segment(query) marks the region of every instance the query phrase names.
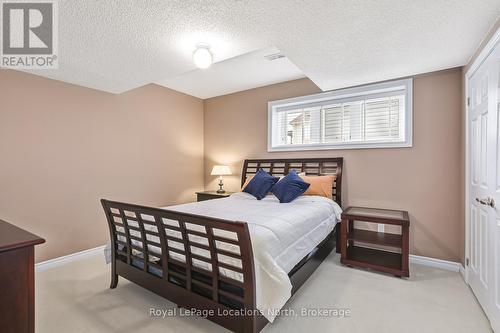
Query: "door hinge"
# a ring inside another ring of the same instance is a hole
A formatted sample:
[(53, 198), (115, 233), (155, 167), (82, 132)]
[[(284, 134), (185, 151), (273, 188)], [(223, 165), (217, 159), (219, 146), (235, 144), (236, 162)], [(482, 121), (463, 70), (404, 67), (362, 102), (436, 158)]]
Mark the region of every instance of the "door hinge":
[(470, 99), (471, 98), (467, 97), (467, 106), (470, 106)]
[(466, 266), (469, 266), (469, 258), (466, 258)]

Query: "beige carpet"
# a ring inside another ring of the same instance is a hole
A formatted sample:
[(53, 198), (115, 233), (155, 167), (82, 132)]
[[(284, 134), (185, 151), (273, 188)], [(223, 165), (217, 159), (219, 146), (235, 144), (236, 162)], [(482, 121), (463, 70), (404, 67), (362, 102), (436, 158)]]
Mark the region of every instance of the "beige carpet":
[[(267, 326), (262, 332), (368, 332), (372, 333), (381, 332), (491, 332), (489, 323), (471, 292), (457, 273), (415, 265), (411, 266), (411, 279), (405, 280), (381, 274), (340, 266), (338, 254), (331, 254), (286, 306), (295, 310), (296, 317), (280, 317), (272, 324)], [(109, 266), (105, 265), (102, 256), (97, 256), (38, 273), (36, 277), (36, 329), (38, 333), (76, 332), (163, 332), (226, 332), (223, 328), (204, 319), (193, 317), (176, 317), (156, 318), (149, 315), (150, 308), (163, 309), (176, 309), (174, 304), (121, 278), (117, 289), (109, 290)], [(350, 309), (350, 317), (301, 317), (301, 308), (318, 309)]]

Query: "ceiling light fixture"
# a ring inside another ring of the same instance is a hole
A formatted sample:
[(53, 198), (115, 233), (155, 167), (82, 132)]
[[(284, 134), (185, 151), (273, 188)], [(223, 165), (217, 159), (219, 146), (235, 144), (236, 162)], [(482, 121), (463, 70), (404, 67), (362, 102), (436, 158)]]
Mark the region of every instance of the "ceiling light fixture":
[(211, 66), (213, 62), (213, 57), (209, 46), (205, 44), (198, 44), (196, 47), (195, 51), (193, 53), (193, 60), (196, 66), (197, 67), (201, 69), (205, 69)]

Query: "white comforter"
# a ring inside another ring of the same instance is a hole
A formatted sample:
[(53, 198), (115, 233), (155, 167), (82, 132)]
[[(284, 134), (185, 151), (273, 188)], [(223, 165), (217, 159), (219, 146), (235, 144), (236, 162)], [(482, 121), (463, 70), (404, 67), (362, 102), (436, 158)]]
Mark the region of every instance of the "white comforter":
[(333, 229), (337, 221), (340, 221), (341, 208), (332, 200), (317, 196), (302, 196), (290, 203), (281, 204), (274, 195), (269, 195), (260, 201), (249, 194), (242, 192), (234, 194), (227, 198), (165, 207), (165, 209), (237, 221), (244, 221), (248, 223), (254, 256), (256, 292), (256, 306), (271, 323), (276, 315), (290, 297), (292, 287), (288, 274), (295, 265), (318, 245)]

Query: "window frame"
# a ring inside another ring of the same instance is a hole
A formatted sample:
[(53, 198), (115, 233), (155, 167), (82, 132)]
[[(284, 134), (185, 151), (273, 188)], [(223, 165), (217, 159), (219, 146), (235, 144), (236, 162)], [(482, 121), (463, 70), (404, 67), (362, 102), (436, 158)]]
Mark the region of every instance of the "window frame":
[[(322, 150), (355, 149), (380, 148), (408, 148), (413, 146), (413, 133), (412, 129), (413, 119), (413, 78), (408, 78), (348, 88), (310, 95), (273, 101), (268, 101), (268, 152), (293, 151)], [(342, 102), (346, 100), (366, 99), (371, 95), (389, 93), (405, 89), (405, 113), (404, 118), (405, 140), (400, 142), (375, 141), (355, 143), (350, 142), (329, 144), (325, 143), (303, 144), (289, 144), (273, 146), (273, 114), (276, 109), (290, 108), (301, 105), (305, 106), (315, 103), (319, 103), (332, 104)]]

